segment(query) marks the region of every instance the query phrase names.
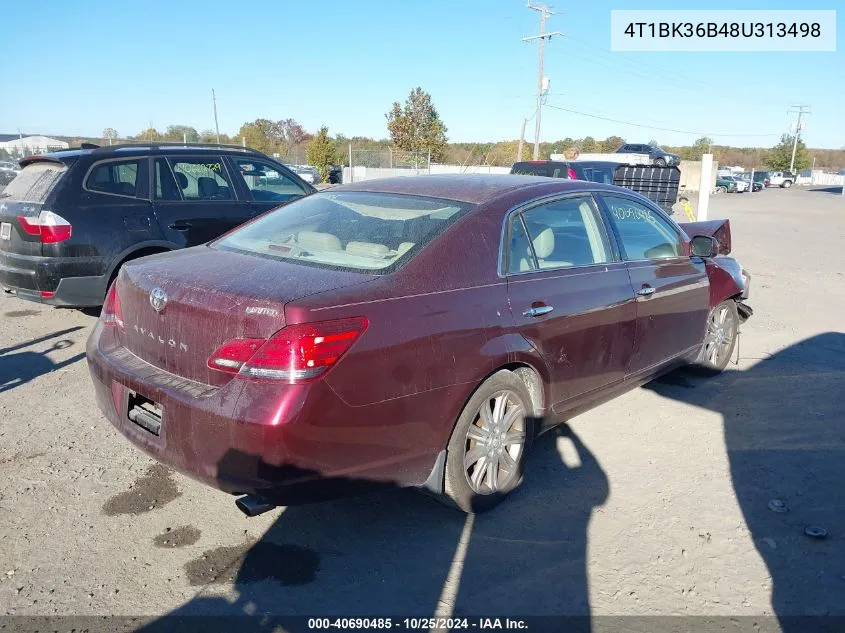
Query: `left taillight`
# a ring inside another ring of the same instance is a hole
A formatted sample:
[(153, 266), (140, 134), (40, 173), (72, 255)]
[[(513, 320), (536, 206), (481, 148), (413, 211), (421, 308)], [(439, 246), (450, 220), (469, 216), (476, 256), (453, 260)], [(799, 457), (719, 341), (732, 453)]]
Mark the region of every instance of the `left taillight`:
[(72, 233), (72, 227), (69, 222), (57, 214), (51, 211), (42, 210), (37, 217), (18, 216), (18, 221), (21, 227), (27, 234), (39, 236), (42, 243), (56, 243), (64, 241), (70, 238)]
[(232, 339), (226, 342), (211, 355), (207, 362), (209, 368), (238, 375), (244, 378), (295, 383), (307, 382), (317, 378), (338, 362), (368, 327), (368, 320), (362, 316), (344, 319), (293, 325), (284, 328), (268, 339)]
[(109, 289), (101, 311), (101, 319), (104, 325), (108, 327), (116, 327), (123, 328), (124, 323), (121, 305), (119, 296), (116, 290), (116, 282), (114, 282)]

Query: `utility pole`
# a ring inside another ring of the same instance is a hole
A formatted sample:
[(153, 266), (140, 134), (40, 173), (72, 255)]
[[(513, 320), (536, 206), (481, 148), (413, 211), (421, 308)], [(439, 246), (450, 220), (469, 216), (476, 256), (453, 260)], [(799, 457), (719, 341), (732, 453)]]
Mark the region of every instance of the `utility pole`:
[(550, 7), (546, 5), (534, 5), (528, 0), (527, 8), (540, 12), (540, 31), (538, 35), (522, 38), (523, 42), (531, 41), (539, 39), (539, 68), (537, 90), (534, 150), (533, 151), (533, 159), (537, 161), (539, 154), (539, 140), (541, 124), (541, 110), (544, 88), (544, 76), (543, 72), (544, 60), (544, 49), (545, 41), (557, 35), (562, 35), (561, 31), (548, 33), (545, 30), (546, 19), (553, 14)]
[(523, 119), (519, 141), (518, 148), (517, 158), (517, 162), (521, 162), (522, 160), (525, 131), (527, 123), (527, 119)]
[(801, 121), (803, 114), (810, 114), (810, 105), (793, 105), (788, 113), (797, 113), (798, 116), (794, 138), (790, 167), (790, 173), (794, 173), (794, 164), (797, 147), (797, 143), (802, 129)]
[(220, 139), (218, 121), (216, 103), (216, 97), (214, 89), (212, 89), (213, 106), (215, 125), (216, 137), (216, 141), (219, 145)]

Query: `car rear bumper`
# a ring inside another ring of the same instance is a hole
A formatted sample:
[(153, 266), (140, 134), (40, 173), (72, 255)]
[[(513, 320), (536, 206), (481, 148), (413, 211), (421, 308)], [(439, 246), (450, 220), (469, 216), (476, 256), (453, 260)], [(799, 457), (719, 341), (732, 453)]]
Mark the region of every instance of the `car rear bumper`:
[(101, 258), (65, 258), (21, 255), (0, 250), (0, 285), (5, 290), (11, 292), (21, 299), (52, 305), (66, 307), (89, 307), (101, 305), (104, 297), (108, 280), (105, 275), (100, 275), (103, 265)]
[[(447, 440), (421, 429), (428, 441), (414, 441), (413, 434), (403, 433), (402, 409), (419, 408), (419, 403), (389, 401), (361, 407), (347, 406), (323, 380), (305, 385), (269, 384), (236, 379), (219, 388), (183, 379), (144, 362), (122, 347), (105, 352), (102, 345), (103, 324), (98, 323), (87, 344), (87, 357), (98, 406), (110, 423), (137, 447), (159, 461), (203, 483), (232, 494), (258, 494), (280, 504), (300, 503), (372, 489), (425, 485)], [(158, 437), (128, 418), (129, 396), (136, 393), (157, 403), (163, 409)]]

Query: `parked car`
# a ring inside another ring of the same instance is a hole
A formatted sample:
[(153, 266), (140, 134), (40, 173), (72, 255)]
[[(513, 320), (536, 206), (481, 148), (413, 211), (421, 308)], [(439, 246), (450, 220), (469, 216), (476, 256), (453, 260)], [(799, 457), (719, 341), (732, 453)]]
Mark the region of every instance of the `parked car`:
[(510, 174), (529, 175), (574, 179), (622, 186), (642, 194), (660, 205), (662, 209), (671, 215), (673, 206), (677, 202), (680, 182), (680, 173), (677, 167), (635, 166), (613, 161), (576, 160), (576, 161), (543, 160), (518, 162), (512, 166)]
[(417, 486), (470, 513), (490, 508), (519, 484), (533, 437), (569, 418), (680, 365), (695, 363), (712, 373), (724, 369), (734, 350), (740, 323), (750, 315), (748, 274), (730, 256), (730, 226), (727, 220), (678, 225), (648, 199), (622, 187), (564, 179), (508, 176), (448, 175), (364, 181), (316, 193), (251, 222), (206, 245), (129, 262), (121, 270), (86, 347), (98, 405), (107, 419), (137, 447), (164, 463), (226, 492), (241, 495), (237, 505), (250, 516), (283, 504), (347, 493), (362, 486)]
[(783, 188), (789, 188), (796, 182), (796, 175), (786, 171), (775, 171), (770, 173), (768, 177), (769, 181), (768, 186), (775, 186)]
[(319, 172), (315, 167), (306, 165), (293, 165), (292, 169), (301, 179), (310, 184), (318, 184), (321, 180)]
[(738, 188), (736, 180), (731, 176), (722, 176), (716, 178), (716, 189), (723, 192), (734, 193), (738, 192)]
[(111, 282), (124, 262), (155, 253), (203, 244), (270, 209), (313, 192), (314, 188), (277, 162), (260, 153), (237, 146), (195, 146), (158, 144), (143, 146), (116, 146), (68, 150), (22, 159), (22, 170), (0, 195), (0, 285), (20, 298), (57, 306), (90, 307), (101, 305)]
[(343, 167), (338, 165), (332, 165), (329, 169), (328, 179), (330, 184), (341, 184), (343, 177)]
[(20, 167), (17, 164), (10, 161), (0, 161), (0, 187), (9, 184), (17, 175), (20, 171)]
[(647, 154), (652, 163), (657, 166), (676, 166), (680, 164), (680, 155), (670, 153), (657, 146), (645, 144), (625, 144), (617, 149), (615, 153)]

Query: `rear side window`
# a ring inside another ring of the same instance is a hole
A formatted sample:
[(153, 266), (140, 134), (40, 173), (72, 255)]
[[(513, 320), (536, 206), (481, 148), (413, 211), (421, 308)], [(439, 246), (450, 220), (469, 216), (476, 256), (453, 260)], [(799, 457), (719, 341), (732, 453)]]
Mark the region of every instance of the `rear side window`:
[(524, 163), (518, 163), (514, 164), (510, 173), (518, 175), (528, 175), (561, 178), (568, 178), (568, 165), (564, 163), (532, 163), (526, 162)]
[(232, 232), (213, 245), (219, 247), (281, 259), (357, 271), (388, 272), (414, 257), (419, 250), (469, 209), (469, 205), (452, 201), (402, 195), (360, 192), (326, 192), (312, 195), (296, 201)]
[(85, 188), (94, 192), (131, 197), (135, 197), (137, 192), (139, 165), (139, 160), (127, 160), (125, 161), (114, 161), (102, 162), (94, 165), (89, 174), (85, 184)]
[(177, 185), (184, 200), (220, 201), (235, 200), (235, 197), (224, 165), (220, 157), (209, 157), (169, 159)]
[(26, 166), (6, 187), (0, 195), (3, 199), (7, 197), (21, 202), (44, 203), (48, 195), (59, 182), (68, 169), (64, 164), (55, 162), (39, 161)]
[[(561, 199), (533, 207), (522, 214), (522, 221), (527, 231), (531, 245), (527, 251), (519, 244), (513, 244), (509, 268), (511, 272), (539, 269), (553, 269), (606, 263), (613, 260), (603, 222), (590, 196), (580, 196)], [(522, 261), (534, 259), (528, 266)]]

